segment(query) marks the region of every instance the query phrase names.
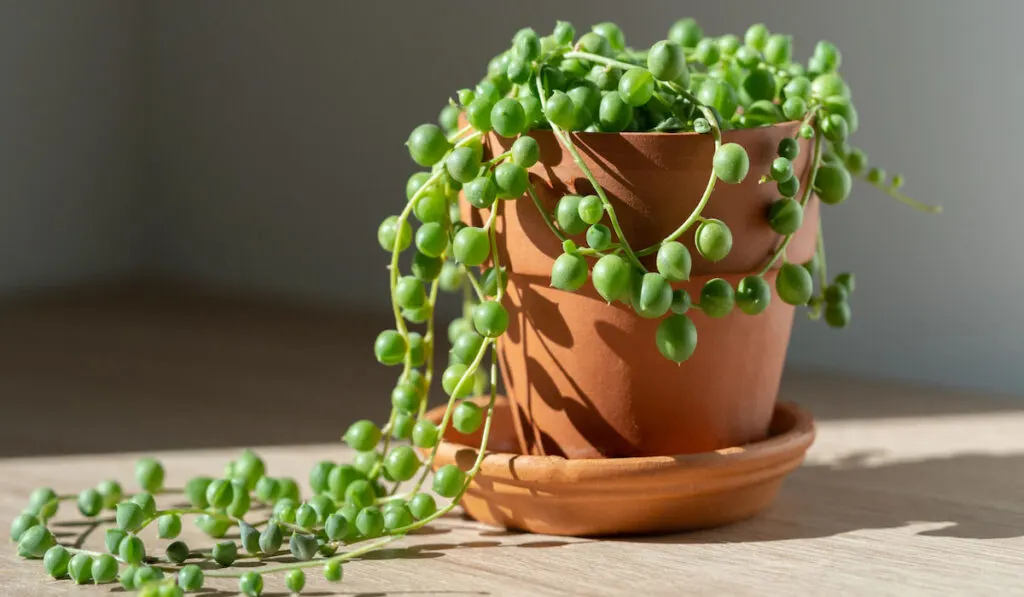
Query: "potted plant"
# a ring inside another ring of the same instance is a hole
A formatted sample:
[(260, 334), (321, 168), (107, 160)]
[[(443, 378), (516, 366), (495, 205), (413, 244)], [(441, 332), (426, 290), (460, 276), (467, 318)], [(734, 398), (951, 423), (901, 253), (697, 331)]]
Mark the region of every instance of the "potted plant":
[[(649, 49), (633, 50), (613, 23), (599, 23), (580, 36), (568, 22), (558, 22), (549, 36), (521, 29), (509, 49), (490, 61), (485, 78), (448, 101), (437, 123), (415, 127), (406, 146), (421, 170), (408, 178), (404, 208), (380, 224), (377, 241), (387, 253), (394, 328), (380, 333), (373, 346), (377, 360), (399, 371), (388, 421), (352, 423), (343, 440), (358, 453), (351, 463), (319, 462), (310, 473), (311, 496), (303, 502), (295, 480), (268, 476), (261, 458), (248, 450), (218, 479), (195, 477), (183, 488), (190, 508), (158, 509), (154, 497), (165, 493), (163, 467), (151, 458), (139, 461), (135, 475), (142, 492), (128, 496), (114, 480), (66, 497), (40, 488), (10, 530), (22, 556), (43, 559), (48, 573), (81, 583), (114, 581), (154, 596), (201, 589), (205, 577), (237, 577), (243, 594), (260, 595), (266, 574), (281, 572), (287, 589), (299, 593), (309, 568), (320, 568), (329, 580), (341, 580), (341, 565), (425, 525), (462, 503), (477, 519), (522, 529), (571, 534), (666, 531), (718, 524), (751, 515), (770, 502), (783, 476), (798, 465), (814, 434), (808, 414), (776, 399), (795, 307), (835, 328), (849, 325), (853, 274), (828, 275), (818, 213), (848, 199), (855, 176), (922, 211), (938, 211), (901, 194), (902, 178), (889, 178), (848, 141), (860, 123), (835, 46), (820, 41), (806, 66), (792, 60), (791, 38), (755, 24), (740, 36), (706, 37), (693, 19), (683, 19)], [(193, 516), (204, 531), (219, 541), (206, 556), (226, 568), (238, 557), (270, 558), (290, 551), (296, 561), (258, 569), (202, 571), (183, 542), (171, 543), (158, 563), (137, 533), (152, 523), (167, 540), (178, 536), (182, 516)], [(106, 531), (107, 554), (60, 546), (45, 524), (65, 500), (76, 500), (83, 516), (116, 509), (116, 526)], [(462, 293), (465, 313), (443, 330), (433, 316), (440, 291)], [(427, 391), (439, 381), (447, 404), (427, 412)], [(259, 524), (245, 521), (257, 507), (271, 511)], [(509, 400), (498, 397), (499, 367)], [(222, 537), (237, 526), (241, 544)], [(452, 345), (442, 366), (444, 337)]]

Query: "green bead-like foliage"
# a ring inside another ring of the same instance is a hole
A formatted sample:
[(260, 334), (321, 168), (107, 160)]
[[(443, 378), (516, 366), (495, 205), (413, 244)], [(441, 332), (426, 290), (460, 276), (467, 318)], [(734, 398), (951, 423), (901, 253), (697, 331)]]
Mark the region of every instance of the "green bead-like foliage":
[(725, 183), (737, 184), (743, 181), (747, 175), (750, 166), (748, 154), (743, 147), (735, 143), (725, 143), (716, 152), (713, 159), (713, 166), (716, 176)]
[(325, 579), (330, 582), (340, 582), (343, 577), (343, 571), (341, 562), (334, 560), (329, 560), (324, 566), (323, 574)]
[(22, 513), (11, 522), (10, 529), (10, 539), (14, 542), (18, 542), (23, 534), (30, 528), (42, 524), (38, 517), (32, 514), (26, 513)]
[(238, 525), (241, 545), (244, 550), (250, 554), (255, 555), (259, 554), (261, 550), (259, 544), (260, 531), (251, 525), (241, 520)]
[(588, 223), (580, 216), (579, 207), (583, 198), (575, 195), (566, 195), (561, 198), (556, 207), (556, 220), (559, 226), (567, 235), (574, 235), (582, 233), (587, 229)]
[(424, 493), (417, 493), (408, 500), (408, 507), (413, 516), (418, 520), (422, 520), (431, 516), (438, 510), (434, 498), (430, 494)]
[(126, 501), (117, 505), (115, 518), (118, 529), (125, 531), (133, 531), (137, 529), (145, 518), (145, 514), (140, 506), (134, 502), (130, 501)]
[(365, 451), (372, 450), (381, 439), (381, 430), (376, 424), (369, 420), (361, 420), (353, 423), (346, 432), (342, 440), (352, 448), (359, 451)]
[(92, 579), (95, 584), (105, 584), (113, 582), (116, 578), (119, 570), (118, 563), (112, 556), (105, 554), (93, 557), (91, 565), (90, 574)]
[(96, 488), (102, 499), (103, 503), (103, 508), (110, 509), (115, 508), (117, 503), (121, 501), (123, 493), (122, 487), (117, 481), (111, 480), (106, 480), (99, 483)]
[(68, 566), (68, 575), (74, 583), (79, 585), (88, 583), (92, 578), (92, 565), (93, 561), (92, 557), (84, 553), (76, 553), (70, 560)]
[(524, 135), (520, 137), (515, 141), (510, 149), (513, 161), (517, 164), (524, 168), (528, 168), (537, 163), (540, 157), (540, 150), (537, 141), (532, 137)]
[(711, 78), (708, 78), (703, 81), (696, 94), (699, 101), (715, 109), (723, 118), (728, 119), (735, 113), (739, 104), (735, 90), (726, 82)]
[(791, 305), (804, 305), (810, 300), (813, 290), (813, 282), (810, 275), (803, 266), (791, 263), (785, 263), (779, 269), (776, 280), (776, 291), (781, 300)]
[(381, 224), (378, 229), (377, 239), (380, 246), (386, 251), (390, 252), (396, 250), (401, 252), (408, 248), (412, 240), (412, 229), (408, 222), (404, 220), (400, 222), (398, 216), (388, 216)]
[(361, 509), (356, 518), (356, 527), (362, 537), (369, 538), (374, 538), (379, 536), (383, 533), (385, 526), (383, 515), (379, 509), (375, 507), (369, 506)]
[(437, 441), (439, 433), (437, 427), (432, 422), (425, 420), (421, 420), (416, 422), (412, 432), (412, 443), (416, 446), (422, 448), (433, 448)]
[(184, 489), (184, 493), (186, 498), (194, 508), (201, 509), (206, 509), (210, 504), (206, 498), (206, 492), (213, 479), (208, 477), (193, 477), (187, 482)]
[(674, 282), (685, 281), (689, 279), (692, 263), (692, 259), (688, 249), (679, 242), (671, 241), (662, 244), (657, 253), (656, 262), (658, 271), (668, 280)]
[(638, 68), (634, 68), (626, 71), (620, 79), (618, 87), (619, 94), (624, 102), (628, 105), (634, 107), (644, 106), (651, 98), (654, 92), (655, 85), (654, 78), (649, 70)]
[(487, 231), (482, 228), (467, 227), (460, 230), (455, 236), (452, 247), (455, 258), (460, 262), (468, 266), (478, 266), (485, 262), (490, 254), (490, 241)]
[(168, 560), (175, 563), (180, 564), (188, 558), (190, 550), (187, 544), (182, 541), (174, 541), (167, 546), (165, 550), (165, 554)]
[(659, 273), (650, 272), (645, 274), (633, 276), (631, 290), (631, 300), (634, 310), (643, 317), (652, 319), (660, 317), (668, 312), (672, 303), (672, 290), (666, 278)]
[(211, 507), (220, 509), (227, 508), (231, 503), (234, 496), (234, 488), (230, 480), (223, 479), (216, 479), (207, 488), (206, 496), (207, 500)]
[(494, 202), (497, 196), (497, 187), (490, 176), (485, 175), (474, 179), (465, 185), (463, 190), (464, 195), (469, 203), (475, 207), (481, 209), (489, 208)]
[(567, 291), (576, 291), (585, 284), (590, 269), (585, 259), (577, 253), (563, 253), (553, 262), (550, 285), (554, 288)]
[(146, 517), (150, 517), (154, 515), (157, 509), (155, 499), (152, 494), (146, 492), (142, 492), (131, 497), (130, 501), (138, 505)]
[(595, 195), (588, 195), (580, 198), (577, 207), (577, 211), (580, 219), (585, 223), (591, 225), (596, 224), (601, 221), (604, 214), (604, 207), (600, 198)]
[(406, 143), (411, 157), (418, 165), (429, 167), (440, 161), (451, 148), (451, 146), (440, 127), (433, 124), (422, 124), (413, 130)]
[(703, 37), (703, 31), (697, 22), (691, 18), (687, 18), (676, 21), (670, 28), (668, 34), (668, 39), (680, 45), (685, 48), (695, 48), (696, 46)]
[(803, 220), (803, 210), (798, 201), (791, 198), (781, 198), (770, 205), (768, 211), (768, 218), (769, 224), (774, 231), (779, 234), (786, 235), (793, 234), (798, 231), (802, 224)]
[(265, 464), (261, 458), (252, 450), (246, 449), (234, 463), (233, 470), (232, 479), (243, 483), (245, 491), (252, 491), (259, 480), (265, 473)]
[(668, 317), (660, 323), (657, 329), (655, 339), (657, 347), (664, 357), (677, 363), (685, 361), (692, 356), (697, 344), (697, 329), (687, 315), (675, 314)]
[(588, 228), (586, 235), (587, 243), (590, 248), (600, 251), (608, 249), (612, 243), (612, 232), (608, 227), (602, 224), (594, 224)]
[(481, 166), (480, 156), (473, 147), (466, 146), (454, 148), (445, 159), (444, 165), (448, 173), (453, 179), (462, 183), (468, 183), (476, 177)]
[(509, 161), (505, 161), (498, 165), (494, 171), (494, 177), (498, 198), (511, 199), (517, 198), (524, 194), (529, 184), (529, 179), (528, 174), (524, 167), (516, 163)]
[(672, 41), (664, 40), (656, 43), (652, 46), (647, 56), (647, 65), (649, 70), (654, 77), (663, 81), (675, 81), (681, 79), (688, 82), (685, 78), (688, 74), (685, 55), (681, 45)]
[(259, 543), (261, 551), (266, 554), (274, 554), (280, 549), (284, 539), (282, 529), (275, 521), (270, 521), (260, 534)]
[(855, 289), (855, 276), (851, 273), (842, 273), (837, 275), (834, 281), (835, 284), (844, 287), (848, 294), (852, 294)]
[(852, 190), (852, 177), (842, 164), (828, 165), (823, 164), (818, 170), (814, 180), (814, 187), (815, 191), (822, 202), (831, 205), (836, 205), (846, 200)]
[(180, 516), (173, 514), (167, 514), (162, 516), (157, 520), (158, 532), (158, 537), (166, 539), (174, 539), (181, 533), (182, 525)]
[(165, 472), (162, 464), (153, 458), (142, 458), (135, 464), (135, 479), (139, 486), (146, 491), (152, 493), (158, 493), (163, 487)]
[(466, 478), (466, 474), (454, 464), (446, 464), (435, 472), (432, 488), (439, 495), (446, 498), (454, 498), (462, 491)]
[(725, 258), (731, 250), (733, 242), (731, 231), (723, 221), (715, 219), (708, 219), (699, 225), (695, 234), (695, 243), (699, 254), (708, 261), (716, 262)]
[(609, 303), (620, 299), (630, 292), (631, 273), (629, 264), (623, 258), (616, 255), (606, 255), (598, 260), (593, 267), (592, 278), (595, 289)]
[(769, 284), (760, 276), (747, 276), (742, 279), (737, 286), (735, 297), (736, 304), (741, 311), (749, 315), (756, 315), (765, 311), (770, 304), (771, 298), (771, 290)]
[(246, 572), (241, 577), (239, 581), (239, 590), (248, 597), (258, 597), (262, 594), (264, 585), (262, 575), (257, 572)]
[(598, 122), (602, 131), (607, 132), (620, 132), (626, 130), (629, 126), (633, 118), (633, 110), (631, 106), (625, 102), (617, 91), (611, 91), (603, 94), (599, 105), (598, 116)]
[(317, 512), (310, 504), (302, 504), (296, 509), (295, 516), (295, 524), (301, 528), (310, 529), (316, 525), (317, 519)]
[(458, 363), (447, 366), (442, 375), (442, 388), (448, 395), (458, 398), (468, 397), (473, 391), (473, 380), (472, 375), (467, 375), (468, 368), (465, 364)]
[(777, 149), (777, 153), (779, 156), (791, 161), (796, 159), (800, 153), (799, 144), (795, 139), (788, 137), (781, 139)]
[(483, 336), (489, 338), (496, 338), (504, 333), (508, 326), (509, 322), (509, 316), (507, 311), (499, 302), (492, 300), (481, 302), (474, 310), (473, 315), (473, 323), (477, 332)]
[(202, 569), (198, 565), (190, 564), (183, 567), (178, 573), (178, 584), (184, 591), (191, 592), (198, 592), (203, 588), (204, 582), (204, 574)]
[(288, 572), (285, 578), (285, 584), (288, 591), (295, 594), (299, 593), (304, 589), (306, 582), (306, 576), (303, 570), (299, 569), (295, 569)]
[(56, 579), (61, 578), (67, 574), (68, 566), (72, 556), (67, 549), (59, 545), (54, 545), (45, 552), (43, 558), (44, 567), (49, 575)]
[(710, 317), (717, 318), (725, 317), (731, 312), (735, 304), (735, 298), (732, 286), (725, 280), (721, 278), (713, 278), (705, 283), (701, 291), (699, 302), (702, 311)]
[[(385, 469), (395, 481), (406, 481), (412, 479), (420, 468), (421, 463), (414, 450), (408, 446), (398, 446), (388, 453), (384, 460)], [(458, 418), (458, 409), (456, 409), (455, 417), (453, 421)]]
[(42, 520), (46, 520), (55, 515), (59, 507), (59, 501), (54, 490), (50, 488), (45, 487), (34, 490), (29, 499), (29, 505), (26, 511), (37, 516)]
[(373, 504), (375, 497), (373, 488), (367, 480), (358, 480), (351, 483), (346, 490), (345, 497), (345, 501), (360, 508), (368, 506)]
[(225, 567), (231, 566), (237, 557), (237, 545), (232, 541), (223, 541), (214, 545), (212, 552), (212, 557), (220, 566)]
[(375, 341), (374, 348), (375, 355), (379, 363), (387, 365), (397, 365), (403, 361), (408, 347), (405, 338), (398, 332), (394, 330), (387, 330), (380, 333)]
[(844, 328), (849, 325), (851, 318), (851, 310), (849, 304), (845, 302), (839, 302), (835, 303), (827, 303), (824, 312), (824, 319), (829, 326), (835, 328)]
[(219, 538), (223, 537), (227, 532), (231, 526), (231, 522), (221, 517), (207, 515), (202, 515), (194, 518), (194, 524), (210, 537)]
[(145, 547), (143, 541), (138, 537), (134, 535), (127, 535), (120, 543), (118, 547), (118, 555), (121, 560), (129, 564), (133, 564), (138, 565), (145, 559)]
[(478, 430), (483, 422), (484, 412), (476, 403), (463, 401), (457, 404), (452, 414), (452, 424), (455, 429), (464, 434), (470, 434)]
[(103, 506), (103, 499), (97, 490), (90, 488), (79, 493), (77, 500), (78, 509), (85, 517), (93, 517), (99, 514)]
[(526, 114), (524, 108), (516, 99), (507, 97), (498, 101), (493, 107), (490, 116), (491, 123), (494, 130), (500, 135), (504, 137), (514, 137), (524, 130), (527, 124)]
[(316, 538), (312, 535), (297, 533), (293, 533), (289, 541), (289, 550), (294, 557), (299, 561), (308, 561), (314, 558), (318, 552), (319, 546)]

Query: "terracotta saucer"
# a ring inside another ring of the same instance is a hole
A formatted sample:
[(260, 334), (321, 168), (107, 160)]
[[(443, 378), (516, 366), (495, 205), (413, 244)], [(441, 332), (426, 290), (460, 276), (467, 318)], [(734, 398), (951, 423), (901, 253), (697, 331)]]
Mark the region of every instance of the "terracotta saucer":
[[(481, 469), (461, 502), (468, 515), (485, 524), (543, 534), (578, 536), (602, 536), (632, 534), (662, 534), (718, 526), (753, 516), (773, 502), (785, 476), (800, 465), (816, 434), (811, 415), (790, 403), (777, 404), (766, 441), (693, 455), (606, 459), (567, 459), (558, 457), (511, 454), (517, 444), (510, 406), (503, 396), (496, 404), (491, 437)], [(477, 457), (480, 433), (467, 436), (449, 428), (438, 450), (434, 468), (453, 463), (468, 471)], [(443, 416), (444, 406), (431, 410), (427, 416), (437, 424)], [(484, 406), (487, 399), (474, 399)]]

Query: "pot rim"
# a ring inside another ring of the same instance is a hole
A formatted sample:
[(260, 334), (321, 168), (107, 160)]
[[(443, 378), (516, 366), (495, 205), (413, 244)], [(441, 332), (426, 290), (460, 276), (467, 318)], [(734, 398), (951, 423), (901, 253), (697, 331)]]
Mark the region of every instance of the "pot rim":
[[(771, 463), (780, 463), (801, 456), (814, 441), (815, 427), (810, 413), (791, 402), (777, 402), (772, 422), (783, 427), (762, 441), (702, 453), (665, 456), (581, 459), (569, 459), (559, 456), (541, 456), (494, 452), (487, 452), (481, 464), (480, 474), (485, 477), (512, 478), (519, 482), (540, 481), (548, 483), (576, 483), (585, 478), (594, 479), (621, 477), (635, 474), (639, 471), (674, 473), (713, 470), (721, 474), (731, 475), (752, 469), (762, 469)], [(478, 453), (478, 448), (441, 437), (437, 458), (446, 462), (455, 462), (467, 458), (466, 451), (474, 460)], [(425, 417), (436, 424), (443, 417), (445, 405), (429, 410)], [(508, 399), (500, 395), (494, 408), (511, 408)], [(470, 400), (485, 407), (489, 397), (477, 397)]]
[[(615, 132), (593, 131), (568, 131), (568, 134), (585, 138), (606, 138), (614, 136), (629, 138), (658, 137), (698, 137), (709, 136), (711, 133), (699, 133), (695, 131), (677, 131), (673, 132), (651, 131), (629, 131)], [(727, 129), (721, 131), (723, 136), (735, 134), (751, 133), (755, 131), (786, 127), (800, 124), (802, 120), (788, 120), (770, 124), (747, 128)], [(549, 129), (533, 129), (523, 133), (529, 135), (535, 133), (543, 133), (547, 135), (552, 135), (553, 131)], [(513, 138), (501, 137), (502, 139), (513, 140)], [(497, 135), (492, 129), (491, 133)]]

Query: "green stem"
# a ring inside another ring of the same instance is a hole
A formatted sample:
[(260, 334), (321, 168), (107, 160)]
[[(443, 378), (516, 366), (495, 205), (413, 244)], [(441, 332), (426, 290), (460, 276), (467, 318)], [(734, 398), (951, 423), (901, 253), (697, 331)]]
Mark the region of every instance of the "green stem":
[[(822, 149), (823, 144), (821, 138), (822, 136), (820, 132), (816, 132), (814, 146), (814, 150), (808, 182), (804, 188), (800, 202), (801, 208), (804, 208), (809, 200), (813, 188), (813, 184), (821, 161)], [(794, 233), (785, 236), (782, 242), (776, 250), (773, 255), (759, 273), (762, 276), (769, 271), (772, 267), (783, 254), (795, 235)]]
[[(415, 494), (420, 490), (430, 472), (438, 450), (448, 426), (457, 397), (456, 392), (450, 398), (438, 429), (438, 439), (433, 447), (429, 456), (423, 467), (422, 472), (413, 489), (410, 493)], [(476, 371), (483, 359), (489, 346), (495, 342), (495, 338), (486, 338), (477, 354), (455, 387), (460, 388)], [(395, 533), (403, 531), (399, 529)]]
[(886, 186), (879, 182), (869, 181), (866, 177), (862, 177), (865, 181), (886, 193), (887, 195), (908, 206), (924, 213), (939, 214), (943, 212), (943, 207), (940, 205), (932, 205), (921, 202), (911, 198), (903, 194), (897, 189), (890, 186)]
[[(492, 341), (491, 382), (491, 391), (483, 427), (481, 441), (476, 459), (471, 469), (467, 472), (465, 481), (459, 493), (451, 499), (449, 503), (431, 515), (421, 520), (395, 530), (394, 533), (402, 535), (420, 528), (445, 515), (457, 506), (481, 467), (487, 448), (497, 394), (497, 350)], [(482, 350), (487, 348), (486, 343)]]
[(820, 287), (822, 292), (828, 286), (827, 267), (825, 252), (825, 246), (823, 238), (823, 228), (819, 220), (819, 228), (816, 243), (816, 250), (818, 257), (818, 271)]
[(532, 185), (528, 185), (527, 190), (536, 208), (547, 226), (558, 239), (562, 242), (568, 239), (553, 223), (540, 201)]
[(463, 266), (463, 270), (466, 275), (472, 289), (477, 296), (478, 300), (483, 301), (487, 299), (476, 277), (468, 267)]
[[(602, 202), (613, 229), (622, 245), (623, 250), (631, 262), (643, 272), (647, 271), (630, 246), (628, 240), (622, 230), (614, 209), (601, 186), (598, 182), (589, 168), (585, 163), (568, 134), (552, 122), (547, 120), (555, 136), (570, 153), (574, 161), (594, 188), (595, 192)], [(540, 77), (537, 81), (538, 94), (542, 105), (546, 102), (546, 95)]]
[[(431, 306), (430, 313), (428, 317), (426, 333), (424, 337), (424, 347), (426, 359), (425, 366), (424, 379), (426, 388), (430, 388), (432, 383), (434, 359), (435, 329), (435, 308), (439, 285), (439, 279), (435, 278), (431, 285), (429, 300)], [(428, 396), (424, 395), (421, 401), (418, 414), (418, 419), (422, 419), (427, 409)]]
[(492, 257), (492, 266), (498, 281), (497, 290), (497, 294), (494, 300), (500, 303), (504, 295), (504, 284), (501, 284), (501, 269), (496, 234), (496, 219), (502, 204), (500, 199), (493, 204), (488, 224), (489, 236), (490, 240)]
[[(259, 572), (264, 575), (319, 566), (323, 566), (326, 562), (335, 561), (341, 562), (358, 557), (384, 546), (398, 539), (400, 535), (387, 537), (351, 551), (328, 558), (321, 558), (288, 564), (260, 568)], [(214, 570), (205, 572), (205, 576), (211, 578), (239, 578), (245, 574), (247, 570), (233, 571), (222, 571)]]
[(203, 515), (208, 516), (226, 521), (233, 525), (237, 524), (237, 520), (230, 516), (209, 510), (193, 508), (178, 509), (158, 510), (151, 516), (143, 520), (135, 532), (137, 533), (163, 516), (168, 515)]
[(624, 62), (592, 53), (573, 50), (564, 54), (564, 58), (568, 59), (573, 58), (590, 61), (625, 70), (636, 68), (645, 68), (641, 66)]
[[(717, 177), (713, 168), (703, 195), (697, 205), (686, 220), (674, 231), (661, 242), (638, 252), (638, 256), (646, 256), (657, 252), (664, 243), (675, 241), (681, 236), (692, 226), (702, 218), (701, 213), (708, 203), (716, 185)], [(716, 153), (721, 146), (722, 139), (721, 135), (720, 124), (715, 116), (714, 112), (705, 106), (699, 105), (712, 128)]]

